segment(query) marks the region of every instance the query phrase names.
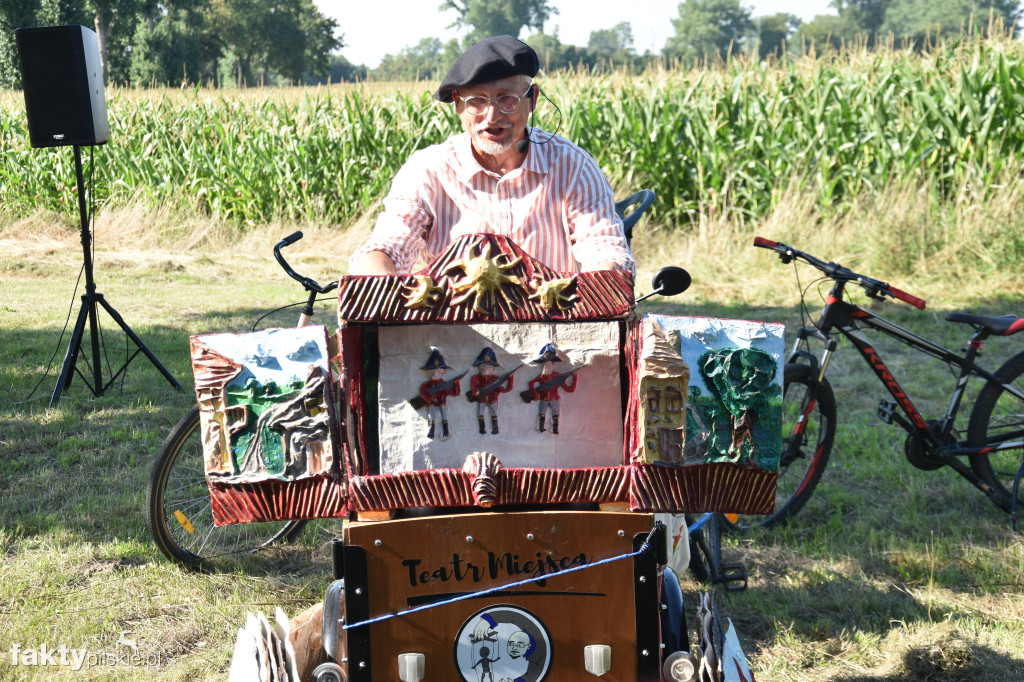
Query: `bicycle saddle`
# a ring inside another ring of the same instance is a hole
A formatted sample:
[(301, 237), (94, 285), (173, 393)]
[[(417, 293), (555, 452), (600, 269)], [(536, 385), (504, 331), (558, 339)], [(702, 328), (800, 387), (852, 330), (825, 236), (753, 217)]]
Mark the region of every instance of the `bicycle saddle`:
[(965, 313), (955, 312), (947, 315), (944, 320), (955, 322), (961, 322), (975, 326), (995, 335), (1008, 336), (1024, 329), (1024, 319), (1020, 319), (1014, 315), (988, 316)]

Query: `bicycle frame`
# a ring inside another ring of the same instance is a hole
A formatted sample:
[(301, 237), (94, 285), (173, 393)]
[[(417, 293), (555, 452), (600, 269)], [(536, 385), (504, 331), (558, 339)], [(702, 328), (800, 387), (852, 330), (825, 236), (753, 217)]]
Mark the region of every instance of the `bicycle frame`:
[[(957, 458), (995, 451), (1024, 448), (1024, 429), (1004, 435), (1000, 440), (973, 447), (954, 440), (953, 425), (961, 406), (967, 383), (972, 375), (1002, 384), (1004, 390), (1022, 400), (1024, 394), (1011, 384), (1001, 382), (999, 378), (975, 363), (989, 333), (983, 330), (976, 331), (970, 339), (963, 357), (843, 299), (846, 281), (837, 280), (828, 296), (818, 326), (800, 329), (788, 362), (795, 362), (803, 359), (810, 362), (820, 381), (824, 379), (832, 355), (838, 345), (831, 332), (837, 331), (850, 341), (886, 388), (906, 417), (900, 415), (883, 401), (879, 409), (880, 418), (889, 423), (895, 422), (909, 433), (918, 433), (932, 448), (934, 456), (942, 463), (950, 466), (989, 496), (994, 495), (990, 487), (976, 476), (970, 468)], [(955, 366), (959, 369), (954, 390), (945, 414), (939, 422), (939, 429), (933, 430), (863, 332), (863, 326), (896, 339), (925, 354)], [(803, 347), (810, 338), (820, 339), (826, 346), (820, 361)]]

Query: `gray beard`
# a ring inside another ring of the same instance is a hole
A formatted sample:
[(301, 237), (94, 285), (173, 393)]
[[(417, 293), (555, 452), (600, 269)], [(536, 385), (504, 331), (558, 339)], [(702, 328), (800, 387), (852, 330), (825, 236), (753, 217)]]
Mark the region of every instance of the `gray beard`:
[(507, 152), (514, 147), (516, 141), (514, 136), (504, 143), (499, 143), (480, 137), (475, 137), (474, 141), (478, 151), (489, 156), (498, 156)]

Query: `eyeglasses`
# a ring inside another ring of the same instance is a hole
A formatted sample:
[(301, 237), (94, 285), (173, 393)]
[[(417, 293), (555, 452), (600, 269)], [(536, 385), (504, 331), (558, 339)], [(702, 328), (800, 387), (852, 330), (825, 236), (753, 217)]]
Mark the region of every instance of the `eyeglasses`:
[(493, 100), (482, 96), (458, 97), (463, 103), (466, 109), (470, 114), (479, 115), (486, 113), (492, 104), (497, 106), (499, 112), (506, 114), (516, 113), (523, 98), (527, 97), (531, 93), (532, 85), (521, 95), (504, 94)]

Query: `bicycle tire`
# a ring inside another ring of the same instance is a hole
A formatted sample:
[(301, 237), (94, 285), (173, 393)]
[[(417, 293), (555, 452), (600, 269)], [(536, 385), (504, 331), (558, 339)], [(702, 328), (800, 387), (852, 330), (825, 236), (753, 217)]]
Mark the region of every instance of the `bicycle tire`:
[(291, 540), (301, 531), (306, 521), (287, 521), (214, 526), (209, 492), (206, 481), (200, 430), (200, 412), (197, 404), (175, 426), (167, 437), (151, 471), (146, 497), (146, 522), (157, 547), (169, 560), (192, 569), (211, 568), (217, 561), (252, 553), (278, 542)]
[[(689, 532), (690, 560), (688, 566), (689, 571), (698, 582), (713, 584), (713, 578), (721, 564), (720, 547), (720, 538), (718, 543), (708, 539), (710, 534), (717, 532), (714, 525), (717, 521), (714, 514), (700, 528)], [(688, 527), (698, 521), (702, 515), (686, 515)]]
[[(1024, 401), (1005, 391), (1000, 383), (988, 381), (979, 393), (971, 412), (968, 426), (967, 441), (970, 447), (981, 447), (1004, 436), (1009, 431), (1024, 431)], [(1003, 450), (969, 456), (970, 465), (975, 474), (993, 488), (996, 494), (992, 501), (1006, 512), (1011, 512), (1013, 481), (1022, 460), (1021, 450)], [(1024, 392), (1024, 351), (1009, 359), (994, 373), (1002, 383), (1011, 383)], [(1024, 510), (1024, 493), (1018, 491), (1017, 510)]]
[[(808, 365), (791, 363), (784, 366), (783, 389), (783, 413), (781, 455), (774, 514), (766, 515), (740, 515), (734, 523), (721, 514), (719, 521), (726, 528), (743, 532), (758, 528), (771, 528), (785, 523), (801, 510), (813, 493), (828, 462), (834, 442), (836, 426), (836, 405), (833, 391), (827, 380), (817, 381)], [(794, 433), (799, 416), (806, 413), (807, 417), (803, 433), (799, 435)], [(808, 398), (816, 401), (807, 412)]]

